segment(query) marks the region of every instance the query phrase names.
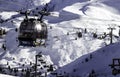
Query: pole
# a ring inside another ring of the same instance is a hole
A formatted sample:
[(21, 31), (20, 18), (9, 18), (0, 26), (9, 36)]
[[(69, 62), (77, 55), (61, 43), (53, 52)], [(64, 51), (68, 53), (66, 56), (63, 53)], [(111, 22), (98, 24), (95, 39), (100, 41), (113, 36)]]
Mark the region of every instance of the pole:
[(45, 77), (47, 77), (47, 72), (45, 72)]
[(120, 25), (119, 27), (119, 32), (118, 33), (120, 37)]
[(111, 27), (107, 29), (111, 30), (109, 35), (110, 37), (110, 44), (114, 43), (113, 42), (113, 36), (112, 38), (113, 34), (113, 30), (115, 30), (115, 28), (111, 28)]
[(25, 11), (25, 17), (27, 21), (28, 19), (28, 11)]
[(111, 37), (110, 44), (114, 43), (113, 42), (112, 40), (113, 38), (112, 37), (113, 33), (113, 29), (111, 27), (110, 39)]
[(36, 62), (35, 60), (35, 77), (37, 77), (37, 54), (35, 57)]

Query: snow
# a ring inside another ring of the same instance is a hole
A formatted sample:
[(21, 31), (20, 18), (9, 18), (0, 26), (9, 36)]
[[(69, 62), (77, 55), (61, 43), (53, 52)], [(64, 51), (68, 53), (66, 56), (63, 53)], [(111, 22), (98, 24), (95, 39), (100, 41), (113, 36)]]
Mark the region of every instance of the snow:
[(0, 74), (0, 77), (16, 77), (14, 76), (7, 75), (1, 74)]
[(50, 2), (50, 0), (34, 0), (33, 2), (35, 6), (44, 5), (45, 5), (45, 4)]
[[(38, 0), (34, 0), (32, 5), (28, 3), (29, 8), (32, 8), (37, 6), (44, 5), (50, 2), (51, 5), (55, 5), (54, 9), (56, 13), (55, 14), (60, 14), (55, 16), (59, 16), (60, 17), (55, 17), (50, 16), (44, 17), (44, 20), (48, 26), (48, 34), (47, 45), (46, 47), (42, 46), (32, 47), (26, 47), (22, 46), (18, 47), (19, 42), (16, 38), (18, 37), (18, 32), (15, 31), (15, 28), (19, 28), (20, 24), (24, 18), (23, 16), (18, 17), (14, 19), (11, 19), (15, 22), (14, 23), (10, 22), (3, 23), (1, 27), (2, 27), (8, 30), (7, 34), (8, 35), (4, 36), (5, 42), (1, 37), (0, 42), (0, 47), (2, 47), (2, 44), (5, 44), (7, 49), (6, 51), (1, 48), (0, 49), (0, 64), (5, 64), (9, 61), (9, 65), (13, 67), (17, 67), (19, 63), (20, 65), (24, 64), (28, 65), (30, 62), (35, 63), (35, 55), (41, 52), (44, 56), (45, 61), (49, 64), (53, 64), (57, 66), (58, 67), (62, 67), (62, 70), (66, 71), (71, 74), (75, 75), (79, 75), (85, 77), (93, 68), (99, 72), (102, 73), (106, 72), (110, 72), (110, 68), (106, 66), (110, 63), (111, 63), (112, 58), (116, 57), (116, 54), (119, 58), (119, 43), (120, 38), (117, 38), (113, 37), (113, 42), (117, 44), (114, 44), (109, 46), (105, 46), (109, 44), (110, 44), (110, 39), (108, 35), (105, 39), (101, 39), (93, 38), (93, 34), (94, 32), (98, 34), (98, 36), (103, 35), (105, 31), (107, 33), (111, 32), (107, 29), (110, 27), (114, 27), (117, 29), (113, 31), (114, 35), (118, 36), (120, 21), (120, 12), (119, 14), (120, 9), (118, 5), (120, 4), (120, 0), (113, 0), (115, 1), (109, 0), (70, 0), (72, 1), (66, 0)], [(13, 11), (23, 7), (17, 6), (16, 8), (15, 5), (8, 4), (8, 2), (1, 2), (6, 3), (7, 6), (4, 4), (0, 5), (1, 6), (0, 10), (3, 10), (5, 6), (5, 11), (0, 12), (0, 15), (2, 19), (7, 19), (14, 15), (18, 14), (19, 13)], [(93, 54), (94, 55), (94, 59), (93, 59), (87, 63), (81, 63), (85, 58), (89, 56), (89, 54)], [(26, 5), (25, 0), (19, 0), (15, 2), (21, 5)], [(82, 37), (80, 39), (77, 35), (76, 32), (78, 32), (79, 31), (83, 32), (82, 33)], [(78, 69), (77, 73), (73, 74), (73, 71), (74, 67)], [(108, 52), (102, 53), (103, 49), (110, 52)], [(85, 28), (87, 29), (87, 33), (84, 32)], [(36, 28), (41, 30), (41, 27)], [(10, 11), (6, 11), (6, 9), (7, 8), (7, 10), (12, 10)], [(68, 31), (70, 35), (67, 35)], [(113, 53), (114, 50), (117, 53)], [(49, 28), (51, 25), (52, 29)], [(52, 12), (53, 16), (55, 15)]]
[[(63, 71), (62, 72), (63, 75), (64, 73), (63, 74), (64, 70), (67, 74), (68, 72), (70, 77), (74, 76), (78, 76), (83, 77), (89, 75), (87, 74), (91, 72), (90, 71), (94, 69), (96, 72), (100, 77), (104, 77), (105, 75), (110, 77), (114, 77), (112, 74), (112, 70), (110, 66), (108, 65), (112, 64), (112, 59), (115, 58), (119, 58), (119, 51), (120, 43), (115, 43), (117, 44), (113, 44), (102, 48), (97, 50), (98, 51), (95, 51), (92, 53), (85, 55), (82, 56), (71, 63), (65, 66), (60, 69), (57, 70), (57, 72)], [(87, 58), (90, 60), (87, 62), (85, 62), (86, 57)], [(92, 54), (92, 59), (88, 58), (90, 57), (90, 54)], [(73, 73), (73, 70), (76, 69), (76, 72)], [(118, 77), (119, 77), (119, 75), (115, 76)]]

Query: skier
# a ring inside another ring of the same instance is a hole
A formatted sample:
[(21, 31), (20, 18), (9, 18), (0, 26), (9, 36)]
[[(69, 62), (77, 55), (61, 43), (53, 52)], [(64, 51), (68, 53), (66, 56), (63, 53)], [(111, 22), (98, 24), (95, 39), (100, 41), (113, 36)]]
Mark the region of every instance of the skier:
[(3, 43), (2, 47), (6, 52), (6, 47)]
[(88, 77), (97, 77), (94, 70), (92, 70)]

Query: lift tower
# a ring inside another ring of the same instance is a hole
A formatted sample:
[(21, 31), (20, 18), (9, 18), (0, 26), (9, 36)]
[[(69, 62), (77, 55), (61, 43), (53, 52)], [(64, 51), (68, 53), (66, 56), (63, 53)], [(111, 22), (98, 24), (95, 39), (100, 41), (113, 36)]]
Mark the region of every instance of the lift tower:
[(113, 30), (116, 30), (114, 29), (116, 28), (110, 27), (107, 29), (110, 30), (109, 37), (110, 35), (110, 44), (114, 43), (113, 42), (113, 36), (112, 38), (113, 34)]

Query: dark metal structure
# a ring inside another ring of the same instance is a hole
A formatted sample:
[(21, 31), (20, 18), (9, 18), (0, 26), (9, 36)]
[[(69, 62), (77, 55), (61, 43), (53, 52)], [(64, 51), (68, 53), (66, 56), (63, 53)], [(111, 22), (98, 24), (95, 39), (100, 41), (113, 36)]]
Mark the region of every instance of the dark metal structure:
[(29, 45), (40, 45), (42, 39), (46, 40), (47, 38), (47, 25), (43, 22), (42, 22), (37, 19), (31, 19), (33, 18), (29, 19), (26, 20), (26, 18), (21, 24), (19, 29), (19, 33), (18, 38), (20, 45), (26, 45), (24, 44)]
[(120, 74), (120, 58), (114, 58), (112, 62), (113, 63), (109, 65), (112, 69), (112, 74), (115, 75)]
[(49, 14), (47, 10), (47, 6), (48, 8), (47, 4), (39, 13), (41, 15), (40, 18), (37, 19), (33, 18), (28, 18), (28, 15), (31, 13), (29, 12), (30, 11), (20, 12), (20, 14), (24, 14), (25, 15), (25, 19), (21, 22), (19, 30), (18, 41), (19, 39), (19, 45), (26, 45), (29, 46), (27, 45), (34, 46), (41, 45), (45, 45), (45, 40), (46, 42), (48, 32), (47, 31), (47, 26), (42, 20), (44, 15), (45, 17), (45, 15), (48, 16)]
[(114, 43), (113, 42), (113, 30), (115, 30), (115, 28), (110, 28), (112, 27), (108, 28), (110, 31), (109, 35), (110, 37), (110, 44)]

